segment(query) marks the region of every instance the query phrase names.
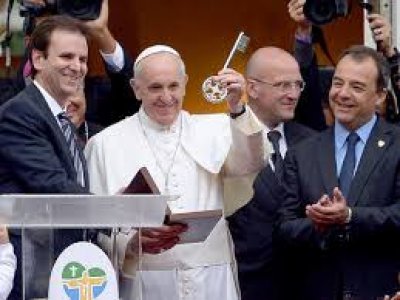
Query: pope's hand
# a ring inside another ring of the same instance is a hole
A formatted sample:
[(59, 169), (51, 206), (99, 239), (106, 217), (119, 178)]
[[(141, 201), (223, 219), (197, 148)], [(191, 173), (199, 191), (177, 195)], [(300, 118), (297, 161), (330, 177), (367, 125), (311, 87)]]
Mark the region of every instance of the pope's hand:
[(175, 246), (179, 241), (179, 235), (187, 230), (187, 226), (183, 224), (172, 224), (170, 225), (165, 225), (161, 227), (157, 228), (145, 228), (141, 230), (141, 240), (142, 248), (143, 252), (153, 254), (158, 254)]
[(244, 94), (245, 86), (245, 80), (243, 76), (239, 73), (232, 69), (228, 68), (222, 70), (218, 72), (218, 75), (212, 77), (212, 79), (221, 83), (223, 87), (227, 87), (227, 95), (226, 99), (228, 103), (229, 109), (231, 113), (237, 113), (241, 111), (243, 105), (241, 101), (242, 95)]

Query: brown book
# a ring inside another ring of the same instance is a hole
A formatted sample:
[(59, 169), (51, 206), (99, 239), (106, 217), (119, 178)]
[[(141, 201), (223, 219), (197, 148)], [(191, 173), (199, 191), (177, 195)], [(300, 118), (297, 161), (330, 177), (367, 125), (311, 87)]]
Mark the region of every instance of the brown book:
[(160, 194), (160, 192), (158, 188), (146, 167), (143, 167), (139, 169), (139, 170), (131, 181), (129, 185), (125, 188), (123, 194)]
[[(203, 242), (208, 236), (222, 216), (222, 209), (177, 213), (172, 213), (169, 207), (167, 207), (166, 215), (164, 223), (166, 224), (181, 223), (189, 225), (187, 231), (180, 235), (180, 243), (188, 243)], [(142, 167), (137, 173), (123, 193), (126, 194), (160, 194), (160, 191), (151, 176), (146, 167)]]
[(201, 242), (205, 241), (218, 222), (221, 218), (223, 214), (222, 209), (215, 210), (208, 210), (192, 212), (174, 213), (167, 214), (166, 220), (166, 224), (181, 223), (186, 224), (188, 227), (187, 231), (181, 234), (179, 243), (192, 243)]

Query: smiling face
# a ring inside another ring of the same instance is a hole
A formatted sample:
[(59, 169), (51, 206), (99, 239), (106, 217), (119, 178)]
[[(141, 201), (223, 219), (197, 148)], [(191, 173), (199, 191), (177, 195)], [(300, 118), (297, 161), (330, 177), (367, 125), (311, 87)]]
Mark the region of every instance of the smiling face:
[(170, 53), (159, 53), (148, 56), (141, 61), (140, 71), (132, 81), (132, 86), (138, 99), (142, 101), (143, 109), (150, 118), (161, 125), (171, 125), (177, 118), (181, 109), (185, 92), (187, 77), (184, 73), (178, 57)]
[(349, 55), (343, 57), (340, 61), (337, 66), (332, 80), (332, 84), (329, 95), (329, 101), (334, 115), (337, 121), (350, 131), (356, 130), (369, 121), (375, 113), (377, 106), (385, 100), (386, 94), (385, 90), (379, 90), (377, 86), (378, 71), (373, 59), (368, 57), (360, 61), (356, 61)]
[(42, 87), (63, 107), (69, 97), (75, 95), (82, 83), (87, 72), (88, 45), (85, 36), (78, 32), (74, 32), (56, 29), (51, 33), (49, 45), (46, 51), (40, 51), (36, 49), (32, 49), (32, 62), (37, 72), (35, 78)]
[[(299, 66), (295, 59), (288, 53), (281, 49), (270, 47), (266, 47), (258, 50), (254, 53), (248, 64), (247, 71), (247, 93), (249, 97), (249, 103), (256, 115), (271, 129), (275, 127), (280, 123), (293, 119), (296, 106), (299, 98), (301, 94), (301, 90), (295, 87), (293, 83), (302, 81)], [(291, 87), (288, 89), (281, 88), (284, 83), (291, 83)]]

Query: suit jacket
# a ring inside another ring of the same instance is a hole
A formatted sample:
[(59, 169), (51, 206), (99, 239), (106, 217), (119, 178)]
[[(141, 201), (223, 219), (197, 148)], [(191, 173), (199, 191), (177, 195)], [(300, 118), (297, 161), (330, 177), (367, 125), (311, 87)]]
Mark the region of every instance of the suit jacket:
[[(252, 199), (244, 206), (228, 218), (229, 226), (235, 247), (235, 254), (238, 266), (239, 281), (243, 300), (260, 299), (260, 294), (267, 293), (269, 299), (273, 299), (276, 286), (276, 282), (273, 280), (275, 276), (275, 266), (272, 243), (272, 238), (273, 224), (275, 220), (277, 211), (280, 205), (279, 197), (282, 193), (282, 187), (277, 180), (273, 171), (269, 165), (258, 174), (253, 184), (253, 188), (254, 194)], [(289, 149), (299, 142), (311, 136), (315, 131), (295, 122), (291, 121), (284, 124), (284, 131), (288, 149)]]
[(296, 293), (298, 299), (346, 299), (350, 296), (365, 300), (379, 298), (386, 294), (393, 294), (398, 288), (398, 274), (400, 267), (400, 129), (378, 118), (367, 142), (351, 185), (348, 198), (353, 201), (351, 222), (345, 226), (336, 226), (323, 233), (316, 231), (310, 219), (305, 216), (305, 205), (316, 202), (324, 194), (331, 194), (334, 187), (338, 185), (334, 148), (334, 131), (330, 129), (295, 147), (288, 153), (285, 166), (285, 188), (286, 192), (281, 211), (279, 233), (282, 243), (291, 254), (288, 258), (290, 265), (298, 267), (300, 272), (296, 279), (299, 289)]
[[(318, 68), (318, 62), (314, 52), (312, 43), (302, 42), (295, 39), (295, 49), (294, 54), (300, 65), (301, 74), (306, 84), (304, 91), (301, 94), (295, 113), (295, 120), (300, 123), (319, 131), (326, 129), (326, 123), (323, 111), (323, 103), (325, 91), (321, 88), (322, 78)], [(326, 90), (329, 87), (325, 87)]]
[[(1, 142), (0, 153), (0, 193), (88, 193), (88, 189), (79, 185), (76, 179), (77, 175), (73, 163), (71, 155), (64, 136), (61, 130), (43, 97), (35, 85), (31, 84), (16, 96), (0, 107), (0, 138)], [(11, 240), (14, 245), (18, 263), (14, 286), (10, 299), (22, 299), (20, 295), (21, 287), (21, 248), (19, 236), (11, 234)], [(63, 249), (67, 245), (81, 238), (81, 232), (75, 231), (67, 234), (59, 235), (60, 240), (55, 240), (56, 248)], [(86, 171), (85, 161), (83, 158), (84, 170)], [(87, 171), (85, 177), (87, 180)]]
[[(31, 84), (15, 97), (0, 107), (0, 139), (2, 143), (0, 150), (0, 193), (88, 193), (87, 189), (80, 186), (77, 182), (73, 161), (64, 136), (56, 120), (44, 99), (35, 85)], [(84, 176), (87, 180), (87, 171)], [(86, 170), (86, 164), (83, 169)]]

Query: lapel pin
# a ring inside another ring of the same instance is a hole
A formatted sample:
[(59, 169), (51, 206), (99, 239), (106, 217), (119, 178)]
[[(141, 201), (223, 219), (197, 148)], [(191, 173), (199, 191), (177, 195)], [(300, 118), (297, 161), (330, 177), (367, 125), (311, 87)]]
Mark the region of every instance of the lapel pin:
[(382, 148), (385, 144), (385, 141), (381, 140), (379, 140), (378, 143), (378, 147)]

